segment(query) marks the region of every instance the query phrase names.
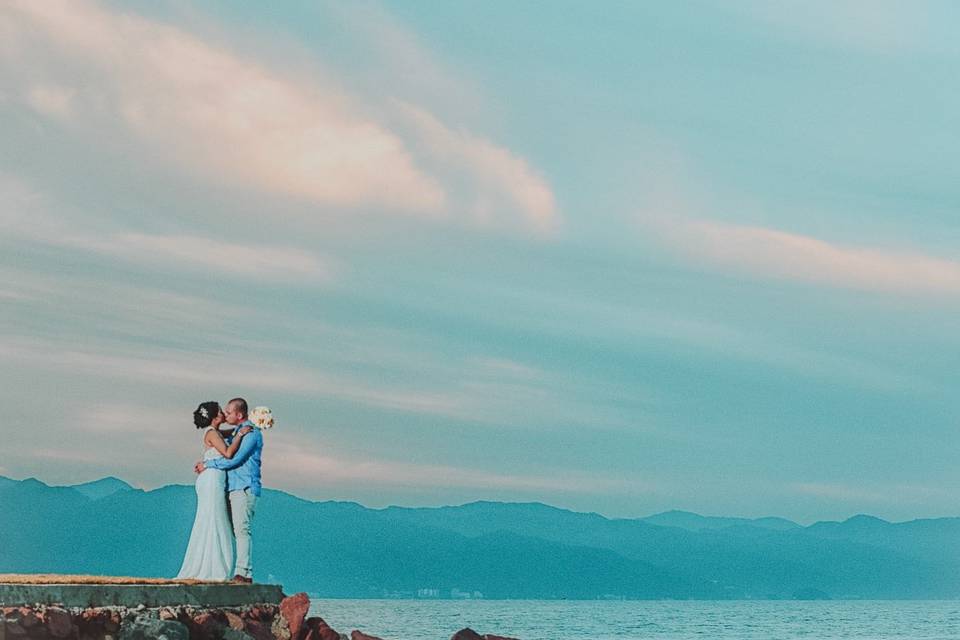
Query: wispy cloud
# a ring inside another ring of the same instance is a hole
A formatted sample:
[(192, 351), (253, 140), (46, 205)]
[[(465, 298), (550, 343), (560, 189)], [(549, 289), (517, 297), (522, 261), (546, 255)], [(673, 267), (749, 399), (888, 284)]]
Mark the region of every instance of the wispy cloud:
[(0, 289), (0, 299), (15, 300), (22, 300), (29, 299), (29, 296), (23, 292), (6, 289)]
[(374, 486), (444, 488), (464, 488), (486, 490), (501, 489), (591, 494), (609, 491), (642, 491), (650, 489), (647, 485), (634, 479), (612, 479), (593, 474), (589, 476), (567, 473), (547, 476), (506, 473), (493, 473), (461, 466), (401, 463), (374, 459), (352, 459), (341, 456), (315, 453), (319, 447), (305, 447), (288, 436), (270, 440), (272, 454), (284, 462), (271, 472), (283, 486), (321, 486), (325, 484), (359, 483)]
[(235, 366), (235, 354), (210, 352), (189, 355), (161, 350), (129, 349), (81, 348), (51, 341), (8, 336), (0, 336), (0, 354), (7, 360), (25, 366), (77, 376), (94, 376), (106, 379), (135, 380), (162, 384), (168, 387), (220, 389), (224, 388), (247, 389), (253, 392), (327, 397), (369, 406), (398, 411), (434, 415), (449, 415), (457, 409), (457, 400), (442, 393), (399, 388), (379, 388), (360, 381), (312, 369), (278, 362), (258, 361), (256, 368)]
[(898, 507), (907, 502), (921, 504), (941, 499), (949, 499), (955, 496), (955, 488), (931, 487), (913, 484), (894, 484), (879, 486), (875, 483), (864, 485), (830, 482), (797, 482), (789, 485), (788, 490), (795, 494), (832, 500), (842, 503), (850, 503), (875, 507), (880, 505)]
[(362, 54), (348, 70), (351, 85), (360, 83), (370, 95), (383, 95), (385, 79), (389, 84), (389, 94), (404, 100), (431, 105), (435, 111), (474, 114), (480, 114), (491, 108), (480, 87), (467, 75), (454, 68), (441, 56), (436, 54), (418, 33), (389, 11), (384, 4), (368, 2), (347, 3), (322, 0), (309, 5), (317, 10), (314, 19), (328, 22), (336, 30), (349, 33), (363, 46), (352, 52)]
[(407, 104), (400, 104), (401, 112), (411, 125), (430, 160), (430, 165), (449, 182), (458, 183), (458, 192), (463, 193), (470, 214), (477, 223), (489, 226), (502, 226), (508, 223), (502, 217), (519, 212), (529, 228), (540, 233), (553, 232), (559, 221), (554, 195), (544, 178), (535, 171), (526, 160), (507, 149), (466, 131), (452, 129), (426, 110)]
[(659, 230), (672, 249), (699, 263), (749, 274), (756, 277), (783, 279), (861, 290), (907, 294), (954, 294), (960, 291), (960, 262), (920, 254), (833, 243), (817, 238), (764, 227), (744, 226), (703, 221), (659, 225)]
[(759, 21), (785, 35), (815, 43), (880, 54), (914, 50), (928, 50), (948, 47), (955, 50), (955, 42), (950, 42), (949, 32), (940, 29), (935, 16), (946, 8), (947, 14), (939, 16), (946, 21), (954, 9), (949, 2), (919, 10), (910, 4), (891, 0), (792, 0), (773, 2), (766, 0), (751, 0), (747, 2), (719, 3), (724, 9), (736, 12)]
[(15, 99), (45, 118), (52, 119), (90, 144), (109, 145), (112, 138), (139, 145), (145, 157), (156, 157), (206, 180), (336, 208), (396, 211), (432, 217), (467, 217), (468, 221), (490, 222), (496, 212), (500, 226), (548, 229), (557, 221), (552, 189), (523, 158), (481, 136), (449, 128), (423, 105), (411, 106), (417, 126), (392, 129), (384, 119), (397, 108), (387, 96), (361, 98), (318, 78), (277, 71), (249, 56), (243, 56), (182, 29), (126, 12), (112, 11), (90, 0), (42, 3), (14, 0), (0, 6), (0, 31), (3, 37), (0, 73)]
[(392, 207), (433, 210), (442, 205), (445, 196), (439, 186), (417, 169), (399, 138), (375, 122), (358, 117), (348, 98), (327, 88), (299, 85), (255, 63), (206, 43), (184, 31), (131, 14), (112, 13), (89, 1), (40, 3), (12, 1), (3, 6), (2, 18), (10, 37), (5, 46), (6, 74), (16, 77), (27, 104), (66, 123), (82, 121), (84, 129), (121, 127), (125, 134), (131, 135), (177, 164), (234, 183), (333, 205), (384, 204)]
[(328, 281), (332, 276), (331, 266), (311, 253), (290, 247), (249, 245), (196, 236), (165, 236), (140, 233), (120, 233), (107, 236), (70, 236), (54, 241), (61, 245), (93, 252), (130, 262), (171, 269), (200, 269), (266, 280), (287, 280), (302, 284)]
[(294, 282), (298, 284), (321, 284), (333, 279), (336, 269), (332, 260), (295, 247), (266, 244), (251, 244), (196, 235), (163, 235), (138, 232), (91, 232), (88, 224), (75, 222), (70, 214), (72, 208), (39, 193), (11, 176), (0, 174), (0, 226), (6, 226), (6, 237), (41, 245), (75, 250), (102, 255), (128, 263), (142, 265), (156, 271), (199, 271), (219, 273), (257, 280)]
[(74, 108), (73, 101), (76, 91), (61, 86), (33, 85), (26, 92), (26, 103), (38, 112), (52, 117), (62, 121), (66, 121), (74, 117)]

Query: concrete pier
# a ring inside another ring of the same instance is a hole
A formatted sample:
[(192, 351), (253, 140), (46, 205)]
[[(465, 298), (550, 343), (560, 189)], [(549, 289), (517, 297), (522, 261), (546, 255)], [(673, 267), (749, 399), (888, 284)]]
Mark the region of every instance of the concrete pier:
[(106, 578), (103, 584), (89, 583), (46, 583), (40, 584), (0, 582), (0, 606), (15, 606), (39, 604), (54, 604), (65, 607), (123, 607), (134, 608), (142, 605), (149, 608), (185, 605), (200, 607), (235, 607), (260, 604), (279, 605), (284, 596), (280, 585), (216, 583), (168, 583), (140, 584), (134, 583), (112, 584)]

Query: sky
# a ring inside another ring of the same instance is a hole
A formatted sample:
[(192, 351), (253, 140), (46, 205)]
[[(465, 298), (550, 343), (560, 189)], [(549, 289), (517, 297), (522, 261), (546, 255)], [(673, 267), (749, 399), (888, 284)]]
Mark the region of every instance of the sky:
[(143, 488), (189, 482), (201, 445), (190, 414), (199, 402), (240, 396), (273, 409), (278, 426), (266, 436), (264, 484), (317, 500), (354, 500), (369, 506), (458, 504), (475, 500), (535, 501), (623, 518), (679, 508), (712, 515), (782, 516), (806, 522), (868, 513), (893, 520), (960, 515), (960, 397), (956, 392), (960, 299), (960, 96), (957, 4), (873, 1), (510, 2), (122, 2), (10, 0), (0, 4), (0, 431), (0, 475), (69, 485), (113, 474)]

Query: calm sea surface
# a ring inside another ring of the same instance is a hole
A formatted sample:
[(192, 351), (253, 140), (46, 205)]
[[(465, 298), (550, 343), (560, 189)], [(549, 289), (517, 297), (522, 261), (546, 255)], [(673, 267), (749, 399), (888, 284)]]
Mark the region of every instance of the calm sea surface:
[(665, 640), (743, 639), (760, 640), (868, 638), (873, 639), (960, 639), (960, 601), (823, 601), (811, 602), (777, 601), (668, 602), (662, 601), (503, 601), (485, 600), (463, 601), (391, 600), (314, 600), (311, 615), (321, 615), (334, 629), (347, 634), (355, 628), (388, 640), (447, 640), (455, 631), (468, 626), (482, 634), (487, 633), (510, 636), (526, 640), (556, 640), (564, 638), (590, 640), (660, 639)]

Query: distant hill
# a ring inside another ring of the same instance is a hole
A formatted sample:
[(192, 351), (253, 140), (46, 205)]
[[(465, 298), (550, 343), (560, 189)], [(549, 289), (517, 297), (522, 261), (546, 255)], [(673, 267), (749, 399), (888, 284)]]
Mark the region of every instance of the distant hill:
[(800, 528), (799, 524), (783, 518), (769, 517), (754, 519), (704, 516), (686, 511), (672, 510), (641, 519), (650, 524), (680, 528), (692, 531), (701, 531), (711, 529), (719, 529), (745, 526), (771, 530), (782, 531)]
[[(351, 502), (312, 502), (278, 491), (266, 491), (258, 506), (254, 529), (257, 579), (279, 581), (288, 588), (330, 597), (415, 596), (419, 589), (432, 589), (447, 597), (454, 589), (499, 598), (813, 598), (956, 598), (960, 594), (960, 519), (924, 520), (896, 524), (862, 517), (804, 527), (777, 519), (714, 518), (674, 511), (643, 519), (614, 519), (532, 503), (478, 502), (454, 507), (369, 509)], [(194, 488), (174, 485), (151, 491), (135, 490), (120, 480), (108, 478), (76, 487), (51, 487), (35, 479), (0, 483), (0, 572), (63, 572), (171, 576), (177, 573), (195, 512)]]
[(945, 561), (952, 563), (960, 562), (960, 518), (921, 519), (899, 523), (892, 523), (871, 516), (859, 515), (842, 522), (819, 522), (807, 528), (808, 532), (820, 538), (848, 540), (894, 551), (905, 556), (938, 562)]
[(87, 497), (93, 500), (97, 500), (114, 494), (121, 491), (127, 491), (134, 490), (132, 486), (117, 478), (113, 477), (106, 477), (102, 479), (82, 484), (72, 485), (72, 488)]

